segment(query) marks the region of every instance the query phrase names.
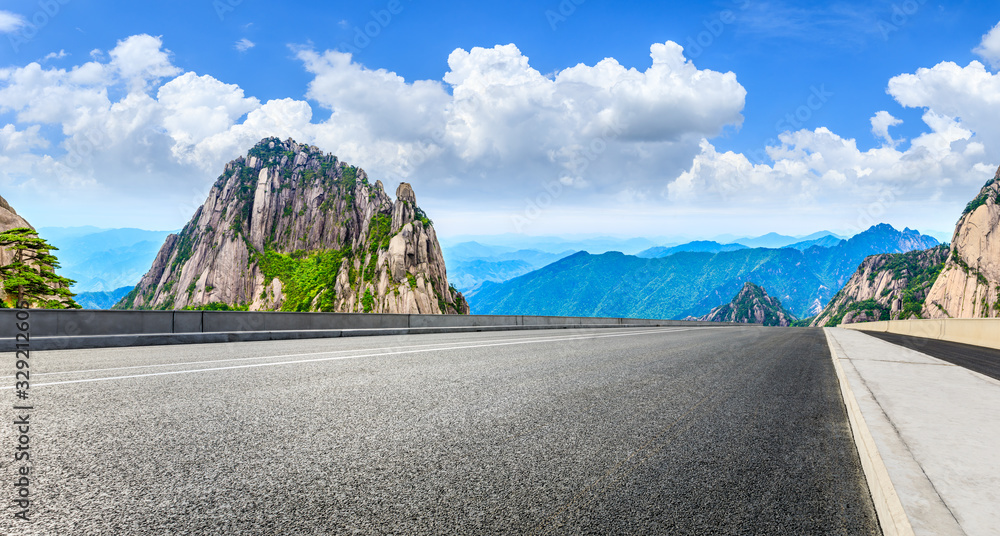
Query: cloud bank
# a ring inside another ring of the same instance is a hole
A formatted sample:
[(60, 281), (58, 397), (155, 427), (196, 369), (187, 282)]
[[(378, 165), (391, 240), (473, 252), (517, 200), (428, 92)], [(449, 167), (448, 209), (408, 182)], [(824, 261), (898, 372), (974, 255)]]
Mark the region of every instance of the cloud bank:
[[(35, 63), (0, 70), (0, 182), (6, 192), (31, 192), (46, 203), (88, 203), (97, 215), (115, 213), (148, 218), (145, 227), (178, 227), (201, 201), (223, 165), (266, 136), (290, 137), (317, 145), (390, 184), (407, 179), (426, 198), (517, 216), (542, 193), (572, 210), (613, 205), (623, 211), (689, 214), (755, 206), (762, 212), (822, 207), (832, 211), (891, 195), (892, 203), (932, 203), (967, 196), (967, 186), (985, 181), (1000, 141), (1000, 77), (976, 60), (964, 67), (948, 62), (891, 78), (887, 90), (900, 106), (922, 109), (925, 132), (911, 140), (895, 139), (890, 130), (902, 123), (886, 110), (873, 110), (872, 129), (881, 146), (865, 149), (825, 128), (783, 132), (777, 145), (765, 148), (770, 162), (752, 161), (743, 154), (718, 151), (711, 140), (742, 125), (746, 91), (734, 74), (698, 68), (675, 42), (652, 44), (646, 69), (627, 68), (611, 57), (593, 65), (580, 64), (548, 75), (540, 73), (514, 44), (452, 52), (442, 79), (407, 81), (396, 73), (359, 64), (349, 53), (296, 46), (291, 52), (312, 77), (302, 96), (260, 102), (237, 85), (178, 67), (160, 36), (136, 35), (119, 41), (110, 51), (91, 53), (94, 60), (65, 69)], [(994, 28), (975, 51), (990, 62), (1000, 58), (1000, 31)]]

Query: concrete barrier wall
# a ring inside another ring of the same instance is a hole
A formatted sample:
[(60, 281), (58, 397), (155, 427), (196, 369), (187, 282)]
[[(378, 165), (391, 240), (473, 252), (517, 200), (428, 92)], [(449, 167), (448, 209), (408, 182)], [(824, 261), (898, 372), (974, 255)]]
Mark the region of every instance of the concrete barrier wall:
[[(606, 327), (629, 326), (711, 326), (742, 325), (707, 322), (647, 319), (483, 315), (423, 315), (393, 314), (196, 311), (161, 311), (51, 310), (33, 309), (29, 311), (30, 334), (33, 340), (48, 340), (42, 345), (31, 344), (36, 349), (53, 348), (124, 346), (147, 344), (169, 344), (173, 341), (190, 342), (209, 342), (243, 340), (270, 340), (296, 338), (345, 336), (353, 334), (394, 334), (485, 329), (518, 329), (599, 326)], [(17, 310), (0, 309), (0, 350), (13, 349)]]
[(865, 331), (883, 332), (948, 341), (985, 347), (1000, 349), (1000, 319), (936, 319), (934, 320), (908, 320), (886, 321), (839, 325), (841, 328)]

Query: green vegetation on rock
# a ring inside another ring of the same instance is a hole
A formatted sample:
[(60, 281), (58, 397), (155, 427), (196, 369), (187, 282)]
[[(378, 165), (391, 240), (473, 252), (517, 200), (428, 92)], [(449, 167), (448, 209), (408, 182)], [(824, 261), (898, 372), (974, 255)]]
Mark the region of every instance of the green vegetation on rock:
[(339, 250), (323, 250), (306, 253), (300, 250), (289, 256), (269, 249), (260, 256), (260, 268), (265, 277), (265, 287), (276, 278), (281, 281), (284, 300), (281, 311), (312, 311), (312, 305), (318, 296), (317, 307), (320, 311), (334, 311), (336, 295), (334, 290), (337, 276), (344, 259), (350, 256), (350, 247)]
[(888, 307), (872, 299), (868, 299), (860, 302), (854, 302), (841, 309), (826, 322), (825, 327), (835, 327), (842, 323), (844, 317), (849, 313), (854, 312), (857, 316), (863, 313), (866, 321), (878, 321), (891, 319), (891, 312)]
[(859, 268), (855, 278), (848, 282), (848, 286), (861, 284), (857, 277), (864, 271), (868, 270), (866, 282), (870, 285), (885, 274), (891, 274), (890, 281), (903, 283), (901, 289), (898, 284), (887, 284), (879, 296), (861, 301), (844, 300), (846, 287), (835, 296), (823, 313), (828, 319), (823, 325), (833, 327), (842, 323), (847, 316), (851, 314), (851, 320), (858, 319), (869, 321), (921, 318), (927, 294), (943, 270), (949, 250), (947, 245), (940, 245), (930, 249), (898, 254), (886, 254), (869, 257)]

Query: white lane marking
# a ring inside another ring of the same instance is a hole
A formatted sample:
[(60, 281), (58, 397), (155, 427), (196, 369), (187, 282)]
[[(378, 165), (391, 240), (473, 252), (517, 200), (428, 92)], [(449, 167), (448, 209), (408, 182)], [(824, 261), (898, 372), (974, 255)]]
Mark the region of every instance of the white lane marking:
[[(672, 333), (697, 329), (721, 329), (713, 327), (703, 328), (696, 328), (647, 330), (638, 332), (576, 337), (554, 338), (543, 340), (533, 340), (514, 342), (495, 343), (470, 346), (466, 345), (452, 347), (411, 350), (400, 352), (387, 352), (287, 361), (195, 369), (98, 378), (59, 381), (55, 382), (32, 384), (33, 387), (96, 382), (158, 376), (186, 374), (213, 371), (253, 368), (319, 362), (394, 355), (424, 353), (429, 352), (528, 344), (539, 342), (560, 342), (564, 341), (594, 339), (649, 334)], [(10, 387), (0, 387), (0, 390), (14, 389)]]
[[(158, 363), (142, 365), (73, 370), (38, 373), (34, 376), (43, 376), (73, 374), (83, 374), (117, 370), (130, 370), (146, 368), (180, 366), (255, 360), (310, 356), (311, 355), (323, 355), (339, 353), (364, 351), (364, 348), (356, 348), (341, 350), (331, 350), (319, 352), (234, 358), (166, 363)], [(540, 335), (535, 337), (525, 337), (514, 339), (495, 338), (476, 341), (469, 341), (468, 344), (499, 341), (511, 342), (524, 341), (544, 341), (554, 336), (548, 335)], [(414, 348), (437, 347), (450, 344), (464, 344), (460, 342), (444, 342), (420, 345), (390, 346), (381, 349), (389, 351), (400, 349)], [(640, 333), (647, 329), (619, 332), (619, 334)], [(14, 376), (0, 376), (0, 379), (10, 379)], [(662, 330), (667, 331), (676, 330), (672, 327)]]

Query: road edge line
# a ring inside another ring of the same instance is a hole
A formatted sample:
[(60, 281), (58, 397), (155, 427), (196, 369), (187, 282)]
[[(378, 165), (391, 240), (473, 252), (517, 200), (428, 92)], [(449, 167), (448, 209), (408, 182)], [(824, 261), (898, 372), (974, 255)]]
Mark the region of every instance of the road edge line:
[(880, 525), (884, 536), (914, 536), (914, 531), (905, 512), (871, 432), (867, 425), (847, 377), (841, 360), (846, 358), (842, 348), (838, 348), (828, 328), (824, 328), (824, 332), (836, 372), (853, 437)]

